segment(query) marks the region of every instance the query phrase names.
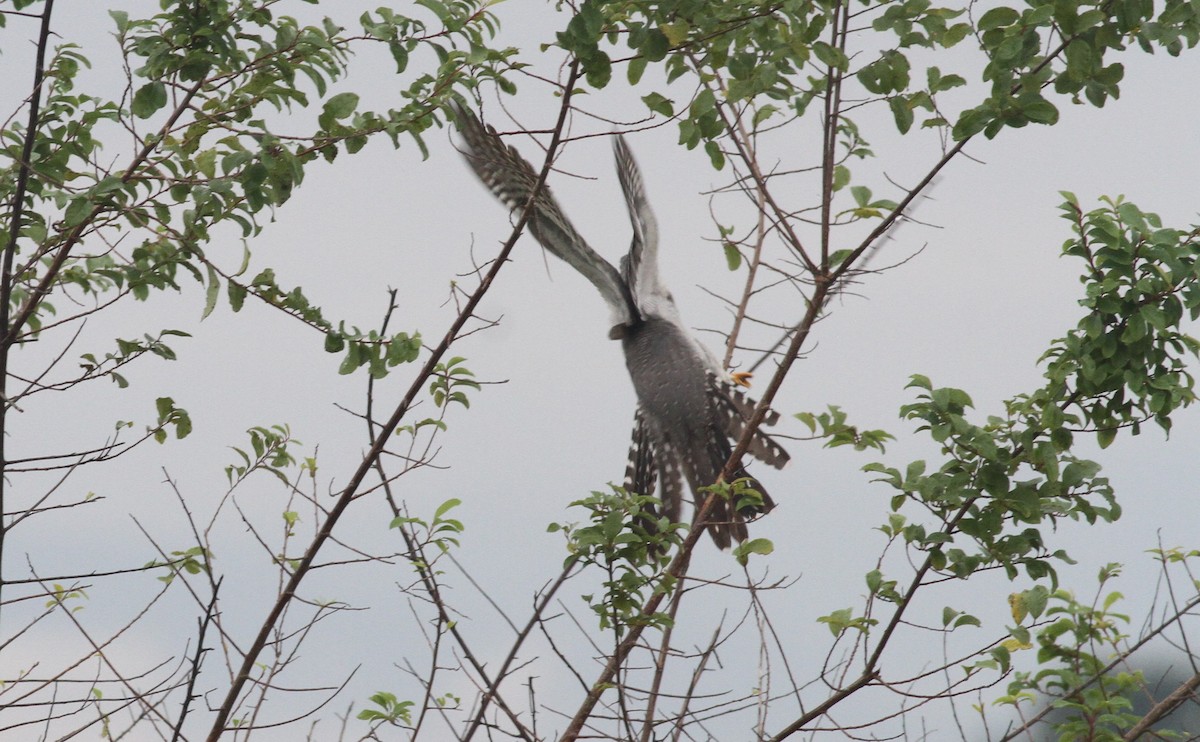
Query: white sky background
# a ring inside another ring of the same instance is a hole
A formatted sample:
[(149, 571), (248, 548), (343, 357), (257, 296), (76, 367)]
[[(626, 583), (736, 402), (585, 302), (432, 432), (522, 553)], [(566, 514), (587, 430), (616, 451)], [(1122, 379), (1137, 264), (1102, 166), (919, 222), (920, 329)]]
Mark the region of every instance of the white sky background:
[[(897, 466), (937, 451), (896, 416), (912, 372), (969, 391), (980, 419), (1001, 410), (1001, 401), (1038, 383), (1037, 356), (1077, 321), (1078, 265), (1057, 255), (1070, 225), (1058, 217), (1059, 190), (1073, 190), (1090, 209), (1098, 196), (1123, 194), (1173, 227), (1194, 223), (1197, 203), (1196, 59), (1130, 52), (1121, 97), (1101, 110), (1061, 103), (1059, 125), (1004, 131), (996, 142), (974, 141), (912, 216), (937, 228), (908, 225), (874, 259), (876, 269), (922, 253), (837, 301), (775, 403), (785, 417), (778, 432), (802, 436), (807, 430), (787, 415), (840, 404), (860, 427), (883, 427), (897, 436), (883, 460)], [(320, 488), (335, 490), (345, 483), (365, 446), (364, 425), (333, 405), (361, 409), (366, 376), (338, 377), (339, 357), (321, 352), (322, 337), (250, 298), (240, 316), (223, 306), (201, 324), (202, 290), (186, 283), (184, 295), (128, 305), (90, 326), (77, 353), (110, 348), (111, 339), (176, 327), (196, 334), (173, 342), (179, 362), (143, 362), (129, 373), (132, 389), (96, 384), (80, 394), (38, 400), (16, 418), (15, 455), (96, 445), (117, 418), (147, 422), (156, 396), (171, 396), (192, 415), (197, 431), (186, 441), (147, 445), (106, 468), (86, 470), (68, 483), (77, 496), (92, 490), (108, 500), (14, 531), (6, 551), (7, 575), (28, 557), (42, 575), (141, 564), (155, 556), (129, 512), (170, 549), (190, 546), (162, 468), (177, 480), (192, 510), (205, 519), (224, 490), (224, 468), (248, 426), (287, 423), (308, 448), (320, 444)], [(427, 516), (449, 496), (465, 501), (455, 513), (468, 527), (458, 558), (517, 622), (524, 622), (532, 592), (557, 573), (565, 554), (560, 535), (544, 533), (546, 523), (582, 518), (565, 504), (622, 477), (635, 400), (618, 344), (605, 339), (608, 312), (592, 287), (525, 236), (480, 311), (501, 324), (456, 346), (480, 381), (502, 382), (472, 394), (471, 410), (452, 412), (436, 463), (446, 468), (405, 477), (398, 484), (414, 513)], [(399, 290), (391, 330), (418, 330), (433, 345), (454, 314), (444, 303), (450, 281), (495, 253), (508, 231), (508, 215), (476, 181), (444, 132), (431, 132), (428, 162), (406, 140), (398, 152), (380, 139), (360, 155), (310, 167), (303, 186), (252, 246), (256, 268), (273, 265), (283, 286), (300, 285), (325, 314), (365, 328), (378, 326), (389, 286)], [(863, 576), (877, 558), (890, 491), (858, 470), (878, 457), (791, 441), (792, 464), (782, 473), (752, 466), (781, 506), (752, 528), (777, 546), (756, 568), (801, 579), (789, 591), (768, 597), (777, 629), (791, 640), (799, 678), (810, 679), (830, 636), (815, 617), (862, 602)], [(1099, 457), (1126, 513), (1115, 526), (1062, 529), (1052, 548), (1066, 548), (1082, 564), (1064, 572), (1067, 585), (1089, 594), (1100, 564), (1126, 562), (1125, 609), (1140, 623), (1156, 576), (1146, 548), (1196, 544), (1200, 510), (1196, 495), (1198, 423), (1190, 409), (1179, 415), (1169, 444), (1153, 424), (1136, 440), (1124, 434)], [(698, 286), (734, 296), (744, 276), (727, 272), (703, 193), (726, 182), (701, 153), (675, 147), (677, 129), (672, 124), (630, 136), (661, 226), (663, 272), (689, 325), (724, 328), (725, 308)], [(406, 688), (399, 658), (422, 662), (424, 644), (394, 583), (409, 581), (408, 566), (387, 569), (318, 570), (304, 585), (305, 595), (375, 607), (328, 621), (309, 641), (300, 687), (363, 666), (335, 710), (377, 691)], [(569, 143), (559, 165), (588, 179), (553, 175), (554, 192), (583, 235), (613, 263), (628, 246), (629, 231), (606, 136)], [(242, 629), (245, 644), (275, 592), (262, 552), (249, 545), (241, 524), (225, 519), (215, 564), (229, 575), (223, 589), (227, 618)], [(935, 134), (897, 139), (880, 109), (857, 117), (880, 159), (855, 168), (911, 183), (938, 155)], [(54, 30), (83, 45), (97, 82), (121, 79), (104, 3), (59, 2)], [(530, 49), (525, 57), (553, 75), (556, 57), (537, 58), (536, 43), (566, 21), (547, 5), (504, 4), (502, 42)], [(496, 666), (512, 636), (459, 575), (450, 572), (451, 600), (465, 612), (464, 629)], [(195, 620), (178, 593), (159, 622), (123, 646), (150, 659), (179, 654)], [(982, 612), (979, 595), (996, 614), (986, 629), (999, 632), (1008, 593), (1029, 586), (993, 578), (974, 588), (954, 584), (928, 599), (930, 615), (946, 604)], [(31, 31), (10, 19), (0, 61), (5, 116), (25, 94)], [(99, 627), (126, 619), (152, 580), (140, 577), (96, 589), (84, 615)], [(338, 528), (342, 538), (383, 551), (395, 548), (382, 504), (361, 502)], [(364, 105), (391, 106), (398, 88), (384, 54), (360, 61), (344, 88), (364, 93)], [(71, 649), (72, 631), (62, 624), (0, 654), (0, 675), (10, 677), (33, 658)], [(528, 79), (508, 106), (529, 128), (548, 128), (558, 107), (545, 88)], [(263, 524), (278, 521), (285, 494), (265, 476), (241, 493), (239, 502)], [(630, 122), (641, 116), (637, 95), (618, 83), (580, 103)], [(734, 617), (742, 610), (740, 596), (712, 591), (691, 631), (702, 642), (726, 596)], [(704, 575), (738, 574), (734, 561), (704, 543), (696, 566)], [(378, 384), (378, 409), (388, 410), (417, 371), (409, 367)], [(531, 670), (547, 704), (565, 675), (547, 658)], [(235, 235), (207, 248), (234, 267), (243, 247)], [(501, 129), (514, 129), (489, 93), (483, 113)], [(574, 134), (605, 133), (610, 125), (576, 117)], [(581, 620), (592, 622), (576, 591), (561, 596)], [(801, 152), (788, 166), (816, 164), (815, 138)], [(921, 669), (917, 660), (899, 653), (883, 667)], [(868, 183), (879, 197), (898, 197), (878, 178)], [(785, 704), (768, 727), (777, 730), (795, 708)], [(560, 621), (559, 639), (578, 640), (579, 634)], [(528, 142), (517, 144), (533, 161), (541, 153)], [(781, 309), (783, 321), (800, 316), (795, 304)], [(817, 196), (797, 193), (795, 205), (814, 203)], [(374, 2), (343, 14), (346, 24)]]

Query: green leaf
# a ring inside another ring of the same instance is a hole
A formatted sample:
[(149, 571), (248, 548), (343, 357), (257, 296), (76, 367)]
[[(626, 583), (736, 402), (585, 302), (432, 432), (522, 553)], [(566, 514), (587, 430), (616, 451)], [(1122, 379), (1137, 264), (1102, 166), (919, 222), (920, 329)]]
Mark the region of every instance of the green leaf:
[(902, 134), (907, 133), (911, 128), (914, 121), (914, 115), (912, 110), (905, 99), (897, 96), (889, 99), (889, 105), (892, 111), (897, 128)]
[(196, 169), (206, 177), (210, 179), (215, 178), (216, 174), (216, 157), (218, 153), (216, 149), (209, 149), (202, 152), (194, 158), (194, 162)]
[(407, 68), (409, 60), (409, 53), (407, 48), (402, 44), (398, 42), (391, 42), (389, 45), (389, 50), (396, 64), (397, 69), (397, 73), (403, 73)]
[(1022, 106), (1022, 111), (1031, 121), (1051, 125), (1057, 123), (1059, 114), (1058, 110), (1051, 102), (1044, 100), (1038, 100)]
[(215, 308), (219, 294), (220, 284), (219, 276), (213, 266), (207, 266), (208, 282), (206, 289), (206, 300), (201, 319), (207, 318)]
[(440, 505), (435, 512), (434, 517), (435, 521), (440, 520), (442, 516), (452, 509), (462, 504), (462, 500), (455, 498), (451, 498)]
[(756, 128), (780, 110), (776, 106), (768, 104), (767, 105), (763, 105), (756, 110), (753, 119), (753, 126)]
[(359, 102), (359, 96), (351, 92), (346, 92), (335, 95), (326, 101), (323, 108), (324, 113), (338, 120), (346, 118), (353, 114), (357, 107)]
[(177, 415), (174, 421), (176, 434), (177, 439), (182, 439), (187, 437), (192, 431), (192, 423), (189, 416), (185, 410), (177, 409), (176, 411)]
[(837, 610), (826, 616), (818, 617), (818, 622), (827, 624), (832, 634), (836, 637), (840, 635), (851, 624), (853, 616), (852, 609), (846, 608)]
[(627, 80), (631, 86), (636, 85), (640, 80), (647, 66), (647, 59), (643, 56), (637, 56), (630, 60), (627, 70)]
[(732, 553), (740, 565), (746, 565), (751, 554), (768, 555), (772, 553), (774, 549), (774, 545), (770, 540), (762, 538), (755, 538), (746, 540), (733, 549)]
[(389, 342), (387, 350), (387, 362), (389, 366), (393, 366), (414, 361), (419, 357), (419, 353), (422, 346), (419, 333), (410, 337), (405, 333), (400, 333)]
[(844, 165), (838, 165), (834, 166), (833, 181), (832, 187), (835, 192), (840, 190), (846, 186), (850, 181), (851, 177), (851, 171)]
[(974, 616), (967, 614), (961, 614), (954, 622), (954, 629), (963, 626), (970, 626), (981, 627), (982, 625), (980, 620)]
[(730, 242), (724, 242), (724, 252), (728, 267), (731, 272), (737, 270), (740, 266), (742, 262), (742, 257), (737, 245)]
[(866, 574), (865, 578), (868, 590), (871, 594), (877, 593), (882, 583), (882, 574), (878, 569), (872, 570)]
[(655, 29), (651, 29), (645, 38), (645, 42), (638, 50), (646, 59), (652, 62), (658, 62), (665, 58), (670, 48), (670, 42), (667, 37), (661, 30)]
[(665, 23), (660, 25), (659, 29), (663, 34), (668, 42), (673, 47), (683, 44), (687, 39), (690, 28), (689, 24), (684, 21), (673, 23)]
[(340, 375), (347, 375), (352, 373), (367, 360), (360, 344), (356, 343), (351, 343), (347, 349), (346, 355), (338, 370)]
[(1017, 11), (1009, 7), (997, 7), (990, 10), (983, 14), (978, 23), (978, 30), (983, 31), (991, 29), (1010, 26), (1016, 23), (1021, 18)]
[(119, 175), (107, 175), (93, 187), (91, 192), (93, 196), (99, 196), (121, 190), (126, 186)]
[(917, 388), (929, 390), (932, 390), (932, 381), (927, 377), (920, 374), (914, 374), (910, 376), (910, 381), (904, 388)]
[(132, 113), (139, 118), (148, 118), (166, 105), (167, 99), (165, 86), (162, 82), (156, 81), (142, 86), (134, 94), (131, 107)]
[(115, 22), (118, 34), (124, 34), (128, 27), (128, 12), (117, 10), (109, 10), (108, 12), (110, 16)]
[(585, 69), (585, 76), (589, 85), (597, 89), (604, 89), (611, 79), (612, 71), (611, 59), (603, 52), (597, 51), (587, 59), (584, 65)]
[(236, 313), (242, 309), (247, 292), (246, 288), (240, 284), (230, 281), (227, 285), (227, 293), (229, 300), (231, 309)]
[(653, 112), (669, 117), (674, 116), (674, 110), (672, 101), (656, 92), (654, 92), (642, 97), (643, 103)]
[(823, 41), (817, 41), (813, 43), (811, 48), (814, 55), (824, 64), (831, 68), (842, 70), (846, 70), (850, 61), (841, 50)]
[(430, 10), (441, 21), (445, 21), (452, 16), (452, 12), (442, 3), (437, 0), (416, 0), (416, 3)]
[(88, 195), (80, 195), (72, 199), (69, 203), (65, 212), (64, 219), (68, 226), (73, 227), (82, 223), (92, 212), (94, 205)]
[(714, 169), (719, 171), (722, 170), (726, 162), (724, 153), (716, 141), (709, 141), (705, 143), (705, 152), (709, 155), (710, 161)]

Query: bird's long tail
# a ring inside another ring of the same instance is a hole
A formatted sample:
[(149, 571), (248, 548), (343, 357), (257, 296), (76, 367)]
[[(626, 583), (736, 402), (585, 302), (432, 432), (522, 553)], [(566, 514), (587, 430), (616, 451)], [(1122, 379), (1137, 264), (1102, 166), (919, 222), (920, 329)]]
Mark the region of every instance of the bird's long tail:
[[(726, 434), (730, 440), (737, 441), (741, 439), (746, 427), (754, 413), (757, 403), (745, 395), (741, 389), (728, 381), (719, 378), (714, 374), (709, 374), (709, 392), (722, 416)], [(782, 469), (790, 460), (790, 456), (785, 449), (766, 433), (762, 431), (762, 426), (774, 426), (780, 418), (778, 411), (768, 410), (761, 426), (755, 430), (750, 442), (748, 453), (756, 459), (776, 469)]]
[[(718, 548), (725, 549), (730, 547), (733, 541), (743, 542), (748, 536), (746, 521), (769, 511), (775, 507), (775, 503), (761, 483), (744, 469), (740, 465), (725, 482), (733, 486), (729, 498), (719, 497), (708, 516), (708, 531)], [(709, 494), (700, 488), (717, 481), (732, 453), (732, 446), (723, 431), (715, 430), (708, 440), (706, 456), (708, 460), (698, 467), (685, 467), (692, 490), (697, 509), (702, 506)]]

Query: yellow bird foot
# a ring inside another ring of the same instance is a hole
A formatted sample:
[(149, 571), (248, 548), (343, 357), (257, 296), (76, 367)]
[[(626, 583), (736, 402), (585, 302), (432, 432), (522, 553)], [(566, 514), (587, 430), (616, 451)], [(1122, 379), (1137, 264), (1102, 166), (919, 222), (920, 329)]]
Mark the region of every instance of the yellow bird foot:
[(730, 377), (734, 383), (740, 386), (748, 388), (751, 386), (751, 380), (753, 376), (753, 372), (737, 371), (730, 371)]

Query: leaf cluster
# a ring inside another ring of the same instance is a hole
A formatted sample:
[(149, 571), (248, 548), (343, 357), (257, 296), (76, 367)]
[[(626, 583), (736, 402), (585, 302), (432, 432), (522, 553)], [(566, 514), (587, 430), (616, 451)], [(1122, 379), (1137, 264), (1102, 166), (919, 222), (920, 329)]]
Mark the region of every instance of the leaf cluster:
[[(1072, 332), (1052, 345), (1043, 360), (1047, 362), (1048, 394), (1035, 395), (1028, 402), (1039, 407), (1047, 425), (1085, 426), (1095, 431), (1101, 447), (1107, 447), (1123, 427), (1137, 435), (1144, 421), (1152, 419), (1166, 432), (1171, 430), (1171, 413), (1196, 401), (1194, 377), (1187, 370), (1188, 361), (1200, 352), (1200, 342), (1179, 329), (1185, 315), (1194, 321), (1200, 314), (1200, 244), (1197, 231), (1163, 228), (1159, 217), (1121, 200), (1105, 200), (1104, 207), (1084, 213), (1073, 195), (1067, 194), (1063, 216), (1071, 222), (1075, 236), (1063, 245), (1063, 254), (1085, 261), (1086, 297), (1079, 303), (1089, 311)], [(1051, 404), (1062, 411), (1063, 418), (1051, 410)]]
[(550, 524), (548, 531), (565, 533), (569, 555), (565, 563), (597, 567), (604, 576), (601, 595), (583, 595), (584, 599), (599, 619), (601, 629), (613, 629), (619, 637), (631, 625), (669, 626), (671, 622), (667, 614), (660, 612), (643, 615), (641, 608), (653, 594), (670, 591), (675, 581), (663, 572), (669, 561), (669, 550), (678, 544), (687, 527), (657, 515), (659, 502), (656, 498), (628, 492), (615, 486), (611, 492), (593, 492), (590, 497), (571, 503), (572, 507), (582, 508), (589, 517), (585, 524)]
[[(414, 535), (414, 541), (422, 546), (432, 544), (438, 547), (440, 553), (448, 553), (451, 547), (460, 546), (459, 536), (466, 528), (459, 519), (446, 517), (447, 513), (463, 503), (459, 498), (451, 498), (440, 504), (436, 510), (431, 521), (409, 516), (399, 516), (390, 521), (389, 528), (395, 529), (402, 528), (410, 530)], [(419, 559), (415, 566), (419, 569), (426, 569), (429, 565)]]
[(895, 512), (913, 502), (933, 516), (938, 527), (892, 521), (884, 529), (925, 554), (932, 569), (963, 578), (983, 568), (1000, 567), (1013, 579), (1021, 568), (1033, 578), (1056, 577), (1048, 557), (1069, 560), (1065, 552), (1047, 550), (1043, 529), (1062, 518), (1113, 521), (1121, 512), (1113, 491), (1098, 464), (1073, 454), (1077, 433), (1091, 430), (1101, 446), (1107, 446), (1123, 426), (1137, 433), (1143, 420), (1152, 419), (1169, 432), (1171, 413), (1195, 400), (1194, 380), (1185, 368), (1200, 346), (1178, 328), (1187, 309), (1196, 317), (1200, 302), (1195, 255), (1200, 251), (1192, 232), (1162, 228), (1158, 218), (1120, 201), (1084, 214), (1072, 196), (1064, 206), (1077, 235), (1064, 246), (1064, 254), (1084, 260), (1085, 314), (1076, 328), (1054, 343), (1045, 356), (1045, 384), (1035, 392), (1008, 400), (1005, 417), (991, 417), (982, 425), (969, 420), (970, 397), (959, 389), (935, 388), (926, 377), (914, 376), (910, 386), (920, 390), (918, 401), (901, 410), (939, 445), (947, 459), (933, 472), (923, 460), (910, 463), (903, 472), (877, 463), (866, 467), (899, 492), (891, 501)]
[[(1141, 718), (1133, 711), (1131, 697), (1142, 692), (1145, 685), (1141, 672), (1109, 672), (1108, 658), (1121, 654), (1121, 644), (1127, 638), (1123, 628), (1129, 624), (1129, 616), (1114, 611), (1112, 607), (1124, 597), (1116, 591), (1105, 592), (1105, 583), (1119, 573), (1119, 565), (1111, 564), (1101, 569), (1096, 600), (1085, 604), (1065, 590), (1048, 591), (1041, 587), (1014, 596), (1014, 617), (1019, 622), (1027, 616), (1035, 618), (1044, 615), (1046, 620), (1036, 633), (1038, 670), (1034, 672), (1016, 672), (1005, 693), (993, 702), (1000, 705), (1015, 705), (1049, 696), (1063, 717), (1054, 725), (1060, 740), (1117, 740)], [(1030, 630), (1019, 627), (1026, 648), (1032, 647)]]
[(290, 429), (284, 425), (273, 425), (269, 427), (255, 426), (247, 431), (250, 441), (250, 451), (237, 447), (230, 447), (238, 456), (240, 463), (227, 466), (224, 472), (231, 486), (243, 480), (251, 473), (261, 470), (272, 474), (284, 484), (289, 485), (290, 481), (286, 470), (297, 464), (291, 446), (303, 444), (292, 437)]
[[(488, 43), (497, 27), (481, 2), (462, 1), (424, 4), (432, 19), (405, 16), (386, 9), (359, 19), (365, 36), (354, 36), (330, 19), (311, 26), (275, 13), (271, 4), (232, 3), (175, 4), (150, 18), (134, 18), (121, 9), (110, 12), (130, 77), (130, 95), (117, 101), (75, 92), (78, 74), (91, 63), (71, 44), (62, 44), (49, 59), (37, 131), (27, 132), (19, 119), (8, 122), (0, 133), (6, 167), (0, 171), (0, 197), (10, 202), (22, 172), (26, 180), (14, 254), (20, 256), (9, 295), (10, 313), (26, 325), (21, 337), (34, 337), (54, 309), (52, 294), (74, 287), (102, 302), (111, 294), (145, 300), (155, 291), (181, 290), (180, 272), (205, 286), (205, 317), (214, 310), (223, 285), (236, 312), (249, 292), (328, 334), (328, 345), (349, 345), (345, 372), (367, 364), (377, 378), (393, 365), (411, 360), (420, 341), (406, 334), (384, 339), (333, 326), (298, 288), (280, 290), (269, 267), (246, 284), (235, 279), (249, 268), (251, 253), (245, 250), (236, 273), (221, 269), (222, 256), (205, 254), (217, 225), (234, 224), (248, 237), (262, 230), (262, 214), (283, 207), (315, 158), (334, 159), (339, 152), (355, 153), (380, 133), (398, 145), (400, 134), (411, 134), (422, 149), (421, 133), (439, 122), (439, 108), (456, 93), (502, 73), (511, 50), (492, 49)], [(412, 78), (402, 94), (406, 104), (390, 111), (361, 110), (358, 94), (333, 90), (349, 71), (354, 46), (367, 40), (386, 43), (396, 57), (427, 51), (439, 60), (432, 70)], [(124, 168), (101, 166), (100, 151), (113, 123), (131, 132), (138, 149)], [(315, 107), (311, 128), (292, 131), (303, 118), (272, 116)], [(26, 137), (35, 138), (31, 158), (21, 156)], [(112, 249), (118, 240), (130, 249)]]

